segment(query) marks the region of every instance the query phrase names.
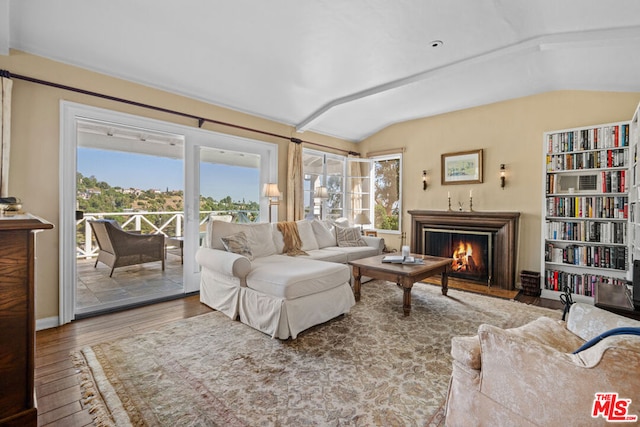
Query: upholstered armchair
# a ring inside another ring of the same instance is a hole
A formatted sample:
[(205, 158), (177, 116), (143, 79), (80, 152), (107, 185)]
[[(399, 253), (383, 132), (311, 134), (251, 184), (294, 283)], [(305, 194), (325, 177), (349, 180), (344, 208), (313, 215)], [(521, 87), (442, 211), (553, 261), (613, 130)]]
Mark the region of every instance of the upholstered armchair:
[(165, 259), (164, 252), (165, 240), (164, 236), (160, 234), (154, 235), (146, 235), (129, 232), (122, 230), (117, 222), (113, 220), (100, 219), (88, 221), (92, 229), (99, 247), (99, 253), (94, 266), (96, 268), (99, 261), (111, 267), (110, 278), (115, 268), (120, 267), (158, 261), (162, 261), (162, 269), (164, 272), (165, 266)]
[[(640, 418), (640, 336), (629, 334), (612, 335), (605, 338), (600, 336), (615, 328), (628, 327), (640, 327), (640, 322), (623, 317), (586, 304), (578, 303), (572, 305), (567, 322), (542, 317), (519, 328), (503, 329), (489, 325), (480, 325), (477, 336), (452, 338), (453, 369), (446, 406), (446, 426), (514, 426), (605, 425), (610, 403), (604, 400), (597, 404), (596, 417), (592, 417), (596, 393), (617, 393), (618, 404), (622, 399), (632, 399), (617, 406), (626, 406), (626, 414)], [(584, 344), (591, 346), (574, 354)]]

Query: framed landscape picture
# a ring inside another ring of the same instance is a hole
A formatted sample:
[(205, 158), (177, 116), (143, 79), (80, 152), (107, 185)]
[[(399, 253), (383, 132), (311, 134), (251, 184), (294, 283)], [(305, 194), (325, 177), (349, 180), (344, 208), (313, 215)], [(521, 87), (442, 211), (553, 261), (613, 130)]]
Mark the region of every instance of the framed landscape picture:
[(483, 183), (483, 149), (443, 154), (441, 154), (441, 181), (442, 185), (449, 184), (458, 184)]

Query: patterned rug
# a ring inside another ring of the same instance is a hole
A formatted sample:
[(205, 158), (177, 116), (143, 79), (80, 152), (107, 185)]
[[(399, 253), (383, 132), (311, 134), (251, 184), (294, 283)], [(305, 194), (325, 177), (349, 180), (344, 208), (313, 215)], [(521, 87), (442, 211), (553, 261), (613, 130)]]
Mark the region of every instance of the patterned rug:
[(442, 295), (439, 287), (418, 282), (413, 288), (411, 317), (402, 315), (402, 291), (389, 282), (373, 281), (363, 285), (361, 300), (350, 313), (301, 333), (296, 340), (279, 341), (216, 312), (179, 321), (155, 331), (86, 348), (71, 355), (83, 374), (83, 390), (98, 425), (173, 426), (285, 426), (315, 425), (338, 426), (419, 426), (443, 424), (445, 399), (451, 370), (450, 341), (454, 335), (475, 335), (480, 324), (487, 323), (503, 327), (516, 327), (544, 315), (559, 319), (562, 312), (450, 289), (447, 297)]

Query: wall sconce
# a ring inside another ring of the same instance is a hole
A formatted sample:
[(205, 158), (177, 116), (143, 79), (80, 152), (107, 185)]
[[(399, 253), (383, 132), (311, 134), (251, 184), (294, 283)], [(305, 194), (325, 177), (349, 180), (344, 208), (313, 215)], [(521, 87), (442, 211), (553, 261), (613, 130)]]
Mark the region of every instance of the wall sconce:
[(424, 169), (422, 175), (423, 187), (423, 191), (426, 191), (427, 187), (427, 171), (425, 170)]
[(505, 164), (500, 164), (500, 174), (501, 188), (504, 189), (506, 182), (506, 173)]
[(265, 183), (263, 189), (263, 196), (270, 198), (269, 199), (269, 224), (272, 220), (272, 205), (279, 205), (279, 198), (281, 194), (276, 183)]

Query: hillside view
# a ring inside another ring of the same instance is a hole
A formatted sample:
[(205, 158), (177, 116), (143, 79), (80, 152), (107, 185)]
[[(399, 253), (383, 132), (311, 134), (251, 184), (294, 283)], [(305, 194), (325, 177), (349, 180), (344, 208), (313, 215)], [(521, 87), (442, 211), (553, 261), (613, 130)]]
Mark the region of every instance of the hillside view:
[[(173, 212), (170, 214), (159, 215), (147, 214), (143, 216), (159, 228), (173, 216), (175, 212), (182, 212), (184, 207), (184, 195), (182, 190), (139, 189), (131, 188), (113, 187), (106, 182), (98, 180), (95, 176), (86, 177), (77, 172), (77, 210), (82, 211), (85, 216), (93, 213), (140, 212)], [(235, 202), (230, 195), (218, 201), (210, 197), (200, 196), (200, 212), (218, 211), (222, 213), (229, 212), (240, 212), (235, 220), (241, 222), (256, 222), (259, 212), (259, 202), (240, 200)], [(175, 224), (171, 223), (162, 230), (167, 234), (175, 236)], [(117, 216), (108, 216), (122, 224), (126, 221), (127, 215)], [(154, 232), (153, 227), (143, 222), (141, 226), (143, 232)], [(83, 240), (83, 230), (78, 230), (79, 242)], [(200, 218), (205, 218), (208, 213), (203, 213)]]
[[(131, 188), (112, 187), (107, 183), (99, 180), (94, 176), (84, 177), (81, 173), (77, 173), (77, 193), (78, 209), (86, 213), (109, 212), (139, 212), (182, 211), (184, 207), (182, 190), (139, 189)], [(200, 196), (200, 211), (259, 211), (258, 202), (248, 201), (234, 201), (230, 195), (218, 201), (210, 197)]]

